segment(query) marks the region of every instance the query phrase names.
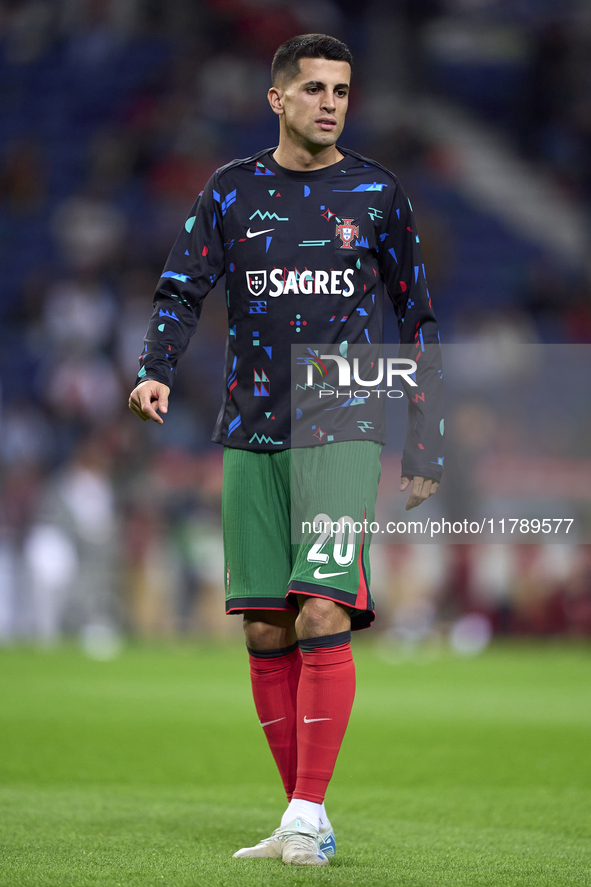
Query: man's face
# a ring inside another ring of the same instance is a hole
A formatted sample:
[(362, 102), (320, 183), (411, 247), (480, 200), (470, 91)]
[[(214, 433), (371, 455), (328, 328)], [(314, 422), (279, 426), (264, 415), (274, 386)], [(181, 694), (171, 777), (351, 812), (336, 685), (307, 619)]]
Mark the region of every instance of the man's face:
[[(303, 146), (320, 148), (335, 145), (343, 129), (347, 110), (351, 69), (348, 62), (305, 58), (299, 60), (300, 72), (293, 80), (272, 89), (269, 96), (274, 111), (282, 117), (285, 135), (291, 140)], [(275, 92), (275, 103), (271, 95)]]

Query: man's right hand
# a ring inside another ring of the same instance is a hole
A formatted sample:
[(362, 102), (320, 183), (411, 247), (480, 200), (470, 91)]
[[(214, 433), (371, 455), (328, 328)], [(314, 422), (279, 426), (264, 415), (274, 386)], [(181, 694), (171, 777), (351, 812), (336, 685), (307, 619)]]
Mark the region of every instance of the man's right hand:
[(132, 392), (129, 399), (128, 405), (132, 412), (144, 421), (150, 419), (159, 424), (163, 424), (163, 419), (156, 410), (163, 414), (167, 413), (170, 388), (164, 384), (153, 380), (146, 380), (138, 385)]

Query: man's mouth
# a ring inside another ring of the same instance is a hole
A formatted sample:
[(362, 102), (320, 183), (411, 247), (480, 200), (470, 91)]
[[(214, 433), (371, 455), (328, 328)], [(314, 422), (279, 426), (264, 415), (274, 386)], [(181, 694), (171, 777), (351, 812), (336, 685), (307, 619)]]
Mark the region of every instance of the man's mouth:
[(324, 117), (316, 119), (316, 123), (319, 127), (325, 131), (329, 131), (333, 130), (336, 126), (336, 120), (332, 118), (328, 117)]

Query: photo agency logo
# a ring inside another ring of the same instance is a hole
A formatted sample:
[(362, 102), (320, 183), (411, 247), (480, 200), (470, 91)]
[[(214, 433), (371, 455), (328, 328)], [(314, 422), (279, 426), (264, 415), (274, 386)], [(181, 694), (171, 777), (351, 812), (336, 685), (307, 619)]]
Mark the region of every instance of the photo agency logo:
[(416, 380), (417, 360), (402, 355), (396, 350), (396, 356), (391, 356), (382, 344), (352, 344), (343, 342), (327, 344), (307, 344), (303, 346), (292, 346), (292, 446), (311, 446), (345, 440), (369, 439), (384, 442), (386, 438), (386, 411), (393, 413), (406, 407), (409, 397), (420, 397), (420, 380)]
[(378, 356), (378, 348), (370, 346), (359, 346), (341, 349), (341, 353), (325, 353), (329, 348), (322, 346), (318, 348), (308, 347), (306, 353), (298, 355), (297, 364), (301, 367), (305, 367), (305, 381), (301, 382), (301, 370), (296, 388), (315, 391), (319, 400), (334, 398), (356, 399), (379, 398), (399, 399), (405, 396), (404, 391), (397, 387), (401, 382), (405, 383), (411, 388), (417, 388), (416, 376), (417, 362), (410, 358)]

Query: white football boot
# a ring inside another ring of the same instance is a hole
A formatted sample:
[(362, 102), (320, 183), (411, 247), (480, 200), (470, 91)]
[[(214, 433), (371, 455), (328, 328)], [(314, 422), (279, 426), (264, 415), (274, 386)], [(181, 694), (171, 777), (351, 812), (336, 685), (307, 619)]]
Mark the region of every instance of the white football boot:
[(265, 858), (274, 859), (282, 859), (282, 844), (278, 833), (282, 830), (279, 828), (274, 830), (271, 836), (262, 840), (253, 847), (242, 848), (233, 854), (233, 858), (256, 858), (261, 859)]
[(282, 845), (282, 860), (285, 865), (328, 865), (328, 859), (320, 849), (320, 836), (318, 830), (305, 820), (298, 817), (280, 829)]
[[(336, 844), (332, 827), (329, 825), (319, 832), (310, 824), (304, 820), (298, 818), (284, 826), (276, 829), (270, 837), (262, 840), (255, 846), (242, 849), (233, 854), (233, 858), (258, 858), (281, 859), (288, 865), (324, 865), (328, 864), (329, 857), (333, 857), (336, 850)], [(327, 852), (322, 851), (321, 846), (326, 846)]]

